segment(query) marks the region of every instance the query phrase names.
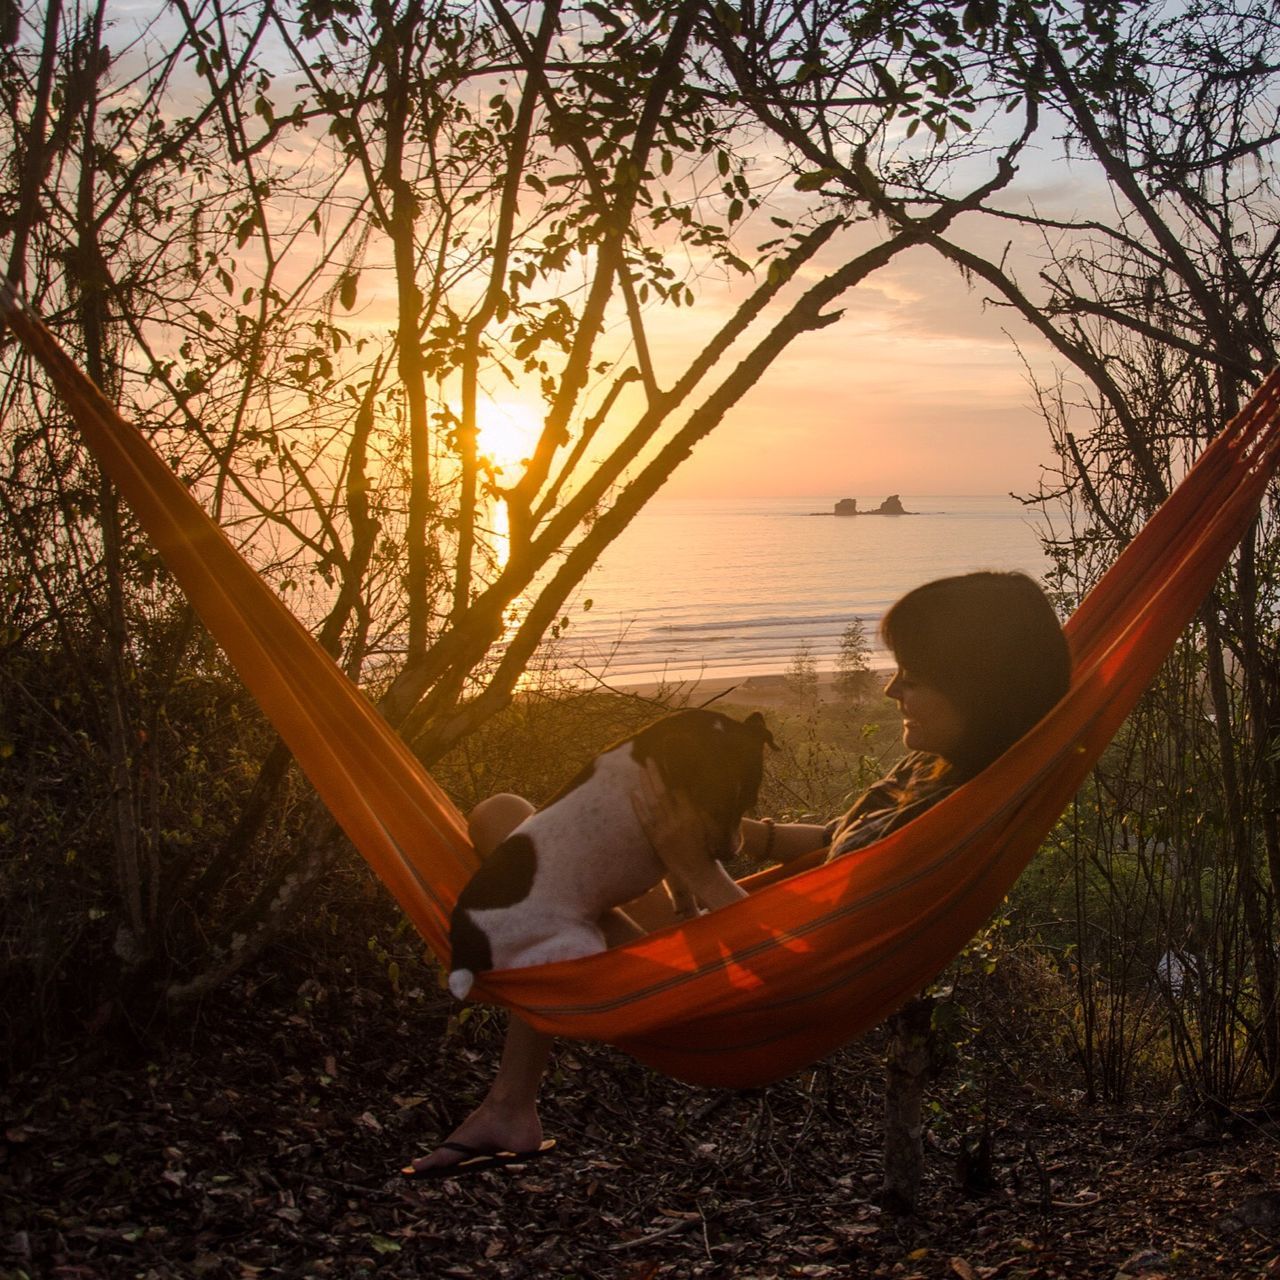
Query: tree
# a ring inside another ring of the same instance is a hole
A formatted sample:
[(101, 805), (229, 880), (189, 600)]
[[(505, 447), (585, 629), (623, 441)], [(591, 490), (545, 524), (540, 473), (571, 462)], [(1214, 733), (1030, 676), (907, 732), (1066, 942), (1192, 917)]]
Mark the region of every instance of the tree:
[(786, 686), (790, 695), (807, 708), (815, 706), (818, 700), (819, 678), (815, 660), (810, 642), (806, 639), (801, 641), (791, 657), (785, 675)]
[[(782, 175), (757, 167), (708, 12), (690, 3), (513, 8), (431, 0), (312, 0), (290, 5), (178, 0), (109, 51), (114, 9), (104, 0), (85, 8), (48, 6), (38, 41), (2, 49), (12, 273), (127, 415), (137, 422), (427, 762), (437, 761), (510, 701), (522, 672), (596, 557), (793, 341), (839, 320), (838, 299), (903, 249), (939, 232), (1009, 176), (999, 163), (904, 233), (876, 234), (858, 208), (832, 208), (807, 181), (758, 251), (745, 250)], [(196, 672), (216, 684), (220, 665), (131, 522), (69, 433), (47, 389), (10, 345), (3, 462), (7, 568), (24, 586), (5, 600), (13, 662), (61, 661), (80, 678), (84, 723), (59, 722), (95, 745), (76, 767), (94, 804), (105, 804), (121, 922), (114, 949), (135, 974), (182, 975), (170, 992), (191, 998), (248, 960), (305, 901), (344, 847), (292, 778), (287, 753), (254, 725), (232, 749), (215, 733), (187, 751), (176, 711)], [(700, 276), (713, 270), (743, 279), (742, 306), (695, 344), (661, 350), (653, 332), (694, 305)], [(537, 404), (542, 423), (523, 460), (497, 457), (484, 441), (484, 405), (510, 388)], [(220, 779), (196, 832), (176, 798), (199, 790), (198, 779)], [(883, 87), (861, 103), (869, 131), (883, 131), (892, 97)]]
[(854, 704), (862, 702), (868, 695), (874, 682), (874, 675), (870, 668), (871, 649), (864, 624), (860, 618), (853, 618), (842, 632), (836, 663), (835, 689), (841, 697)]
[[(985, 262), (950, 239), (938, 246), (963, 269), (989, 285), (1087, 379), (1087, 430), (1055, 387), (1040, 388), (1060, 460), (1059, 491), (1071, 496), (1086, 528), (1059, 547), (1064, 581), (1074, 592), (1085, 589), (1277, 359), (1277, 193), (1269, 161), (1280, 133), (1275, 97), (1278, 44), (1268, 17), (1251, 5), (1211, 4), (1117, 12), (1095, 51), (1075, 49), (1042, 19), (1027, 21), (1026, 48), (1042, 69), (1044, 95), (1069, 125), (1074, 150), (1089, 158), (1113, 195), (1113, 216), (1063, 219), (1033, 212), (1005, 218), (1041, 234), (1045, 257), (1033, 286), (1014, 265)], [(1280, 1089), (1280, 996), (1273, 942), (1275, 889), (1280, 882), (1280, 829), (1273, 819), (1279, 787), (1271, 730), (1280, 706), (1279, 655), (1272, 632), (1257, 624), (1276, 610), (1275, 530), (1269, 507), (1208, 600), (1196, 629), (1131, 727), (1139, 749), (1103, 769), (1097, 831), (1113, 830), (1118, 807), (1132, 830), (1142, 814), (1147, 839), (1119, 856), (1140, 858), (1162, 890), (1151, 903), (1165, 947), (1195, 937), (1214, 975), (1190, 1037), (1182, 1036), (1186, 1084), (1215, 1098), (1245, 1087), (1252, 1054), (1271, 1097)], [(1081, 942), (1087, 956), (1098, 931), (1085, 924)], [(1132, 933), (1133, 917), (1121, 910), (1117, 917)], [(1117, 950), (1132, 964), (1132, 945)]]
[[(989, 229), (1006, 229), (999, 256), (982, 252), (975, 237), (949, 233), (929, 241), (996, 305), (1007, 308), (1085, 383), (1081, 394), (1062, 376), (1036, 386), (1060, 462), (1043, 496), (1074, 504), (1076, 533), (1054, 545), (1064, 597), (1078, 598), (1102, 572), (1277, 358), (1277, 194), (1271, 163), (1280, 131), (1275, 92), (1279, 49), (1269, 13), (1249, 3), (995, 9), (963, 54), (964, 74), (994, 102), (1004, 93), (1063, 131), (1062, 152), (1098, 193), (1082, 213), (993, 200), (982, 208)], [(1131, 727), (1133, 750), (1116, 753), (1100, 772), (1098, 802), (1079, 837), (1097, 852), (1099, 873), (1115, 892), (1107, 911), (1123, 927), (1108, 936), (1122, 962), (1107, 972), (1113, 992), (1130, 983), (1138, 945), (1176, 946), (1190, 935), (1211, 951), (1216, 990), (1182, 1044), (1186, 1083), (1214, 1098), (1247, 1086), (1251, 1057), (1273, 1097), (1280, 1088), (1280, 988), (1274, 951), (1276, 885), (1280, 883), (1280, 825), (1273, 820), (1279, 783), (1272, 738), (1280, 701), (1280, 655), (1263, 620), (1276, 614), (1275, 532), (1269, 505), (1202, 612), (1200, 623)], [(899, 231), (944, 194), (946, 173), (898, 167), (893, 182), (868, 183), (854, 166), (835, 174)], [(1161, 884), (1139, 938), (1112, 857), (1143, 862), (1150, 884)], [(1092, 957), (1099, 934), (1095, 920), (1081, 922), (1080, 954)], [(1145, 829), (1144, 842), (1115, 841), (1118, 826)], [(808, 125), (810, 157), (828, 133)]]

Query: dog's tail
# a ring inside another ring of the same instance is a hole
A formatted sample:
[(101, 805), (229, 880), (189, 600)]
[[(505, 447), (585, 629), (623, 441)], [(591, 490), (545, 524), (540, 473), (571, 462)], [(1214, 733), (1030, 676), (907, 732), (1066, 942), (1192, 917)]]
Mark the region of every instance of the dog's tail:
[(462, 968), (451, 971), (448, 978), (448, 986), (450, 991), (457, 999), (462, 1000), (466, 998), (474, 982), (474, 973), (469, 969)]

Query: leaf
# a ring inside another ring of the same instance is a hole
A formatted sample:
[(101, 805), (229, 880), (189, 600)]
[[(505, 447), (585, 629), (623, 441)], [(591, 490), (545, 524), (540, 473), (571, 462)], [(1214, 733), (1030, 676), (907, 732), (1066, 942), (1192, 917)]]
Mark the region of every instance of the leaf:
[(339, 301), (344, 310), (350, 311), (355, 305), (357, 294), (358, 273), (346, 272), (341, 278), (339, 284)]
[(981, 0), (972, 0), (965, 9), (962, 21), (963, 29), (969, 34), (975, 34), (990, 25), (990, 20), (986, 4)]
[(367, 1238), (370, 1245), (377, 1253), (385, 1255), (401, 1252), (402, 1245), (398, 1242), (381, 1235), (372, 1235)]
[(831, 168), (825, 168), (798, 175), (793, 184), (797, 191), (805, 192), (818, 190), (830, 180), (838, 175), (838, 171)]
[(900, 97), (900, 87), (897, 81), (889, 71), (880, 62), (872, 62), (872, 69), (884, 92), (891, 100)]

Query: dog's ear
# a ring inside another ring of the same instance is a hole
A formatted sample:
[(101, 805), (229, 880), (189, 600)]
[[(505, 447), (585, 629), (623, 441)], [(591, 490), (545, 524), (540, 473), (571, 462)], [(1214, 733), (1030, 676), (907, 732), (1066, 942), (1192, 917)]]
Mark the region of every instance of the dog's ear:
[(744, 722), (745, 726), (751, 730), (759, 739), (770, 747), (776, 749), (776, 743), (764, 720), (762, 714), (758, 712), (752, 712)]

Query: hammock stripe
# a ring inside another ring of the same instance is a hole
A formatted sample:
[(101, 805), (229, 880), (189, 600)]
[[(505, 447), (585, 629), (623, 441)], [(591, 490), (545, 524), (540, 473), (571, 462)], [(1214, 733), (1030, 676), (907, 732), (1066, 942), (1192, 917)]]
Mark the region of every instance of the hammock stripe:
[[(743, 882), (752, 892), (745, 901), (587, 959), (481, 975), (475, 996), (508, 1006), (546, 1032), (611, 1042), (664, 1072), (696, 1083), (748, 1088), (787, 1075), (872, 1026), (935, 977), (996, 909), (1151, 679), (1252, 522), (1280, 454), (1280, 376), (1272, 374), (1247, 407), (1221, 432), (1066, 624), (1076, 666), (1069, 694), (1026, 737), (977, 777), (885, 840), (834, 862), (764, 872)], [(123, 420), (24, 304), (0, 291), (0, 316), (44, 367), (91, 449), (134, 511), (173, 574), (334, 815), (436, 953), (446, 958), (449, 909), (477, 863), (461, 816), (398, 737), (245, 561), (140, 433)]]

